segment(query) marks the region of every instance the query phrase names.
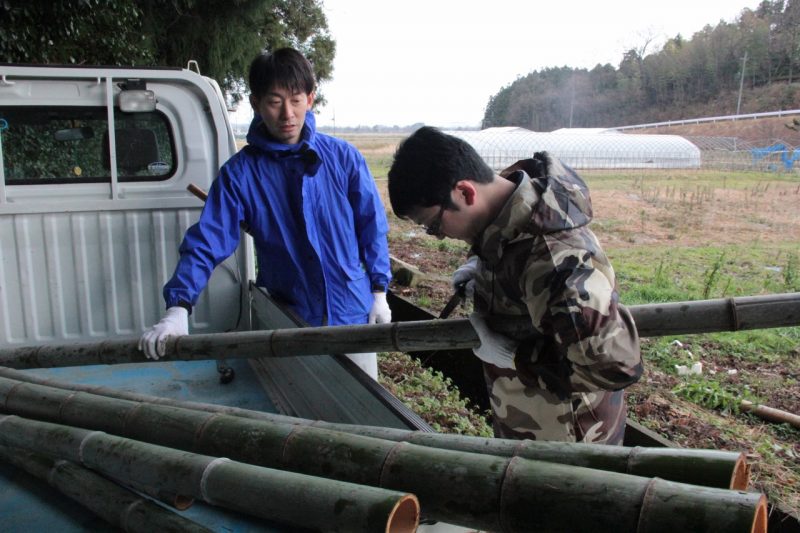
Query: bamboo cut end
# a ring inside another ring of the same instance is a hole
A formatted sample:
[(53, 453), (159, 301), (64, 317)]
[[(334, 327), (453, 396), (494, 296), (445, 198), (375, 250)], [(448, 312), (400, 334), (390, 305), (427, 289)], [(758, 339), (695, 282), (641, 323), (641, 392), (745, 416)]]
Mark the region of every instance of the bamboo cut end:
[(729, 488), (735, 490), (746, 490), (750, 483), (750, 467), (743, 452), (736, 461), (733, 469), (730, 486)]
[(412, 494), (407, 494), (398, 500), (388, 517), (385, 533), (412, 533), (417, 530), (419, 524), (420, 512), (420, 507), (419, 502), (416, 496)]
[(768, 528), (768, 517), (767, 500), (766, 496), (762, 494), (756, 506), (753, 523), (751, 531), (753, 533), (766, 533)]
[(174, 508), (180, 511), (184, 511), (192, 506), (195, 500), (192, 497), (183, 495), (176, 495), (172, 501), (170, 502)]

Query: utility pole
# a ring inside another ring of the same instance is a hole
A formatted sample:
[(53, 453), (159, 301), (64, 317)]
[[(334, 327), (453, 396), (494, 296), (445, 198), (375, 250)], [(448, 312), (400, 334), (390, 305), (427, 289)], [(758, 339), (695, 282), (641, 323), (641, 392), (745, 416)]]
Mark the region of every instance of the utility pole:
[(745, 67), (747, 59), (747, 51), (746, 49), (744, 54), (741, 75), (740, 80), (740, 84), (738, 98), (736, 111), (736, 115), (740, 115), (741, 96), (742, 98), (743, 83), (745, 71)]
[(569, 128), (572, 128), (573, 118), (574, 105), (575, 97), (575, 78), (573, 73), (571, 80), (571, 98), (570, 102), (569, 123)]

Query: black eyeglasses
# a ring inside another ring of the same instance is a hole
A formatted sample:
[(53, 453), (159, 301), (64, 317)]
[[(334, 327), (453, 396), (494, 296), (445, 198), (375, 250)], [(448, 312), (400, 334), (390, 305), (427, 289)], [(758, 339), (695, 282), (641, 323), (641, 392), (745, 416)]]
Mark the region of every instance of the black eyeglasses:
[(434, 218), (429, 225), (422, 225), (428, 235), (435, 236), (439, 236), (440, 234), (443, 213), (445, 209), (445, 205), (442, 205), (438, 213)]

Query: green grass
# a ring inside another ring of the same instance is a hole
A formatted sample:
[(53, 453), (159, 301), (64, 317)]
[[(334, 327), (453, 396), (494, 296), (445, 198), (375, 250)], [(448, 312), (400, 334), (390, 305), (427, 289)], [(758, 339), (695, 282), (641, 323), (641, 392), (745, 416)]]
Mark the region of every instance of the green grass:
[(609, 251), (609, 256), (616, 271), (622, 301), (628, 305), (636, 304), (756, 295), (800, 291), (800, 281), (797, 258), (800, 254), (800, 244), (785, 243), (776, 245), (742, 245), (675, 248), (660, 246), (641, 246)]
[(424, 367), (416, 360), (404, 353), (390, 352), (377, 354), (381, 372), (379, 380), (383, 385), (428, 423), (435, 431), (476, 436), (492, 437), (493, 433), (485, 417), (468, 406), (467, 400), (462, 397), (452, 381), (440, 372)]
[(726, 189), (747, 191), (753, 195), (766, 194), (769, 190), (770, 183), (797, 183), (797, 175), (792, 173), (770, 173), (710, 170), (639, 171), (635, 170), (617, 171), (597, 171), (587, 170), (580, 173), (592, 190), (627, 190), (633, 192), (660, 190), (663, 197), (668, 191), (676, 198), (682, 193), (688, 196), (700, 192), (709, 192), (715, 189)]

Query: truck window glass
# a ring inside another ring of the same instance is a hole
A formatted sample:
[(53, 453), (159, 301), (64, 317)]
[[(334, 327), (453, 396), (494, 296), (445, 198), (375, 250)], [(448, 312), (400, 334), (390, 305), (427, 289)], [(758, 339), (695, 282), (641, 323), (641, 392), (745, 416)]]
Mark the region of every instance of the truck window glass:
[[(32, 184), (109, 182), (111, 174), (109, 152), (107, 110), (103, 107), (80, 107), (2, 106), (0, 112), (5, 126), (0, 135), (6, 185), (28, 185)], [(114, 110), (118, 180), (122, 182), (166, 180), (175, 173), (174, 145), (166, 117), (159, 112), (127, 113)]]

